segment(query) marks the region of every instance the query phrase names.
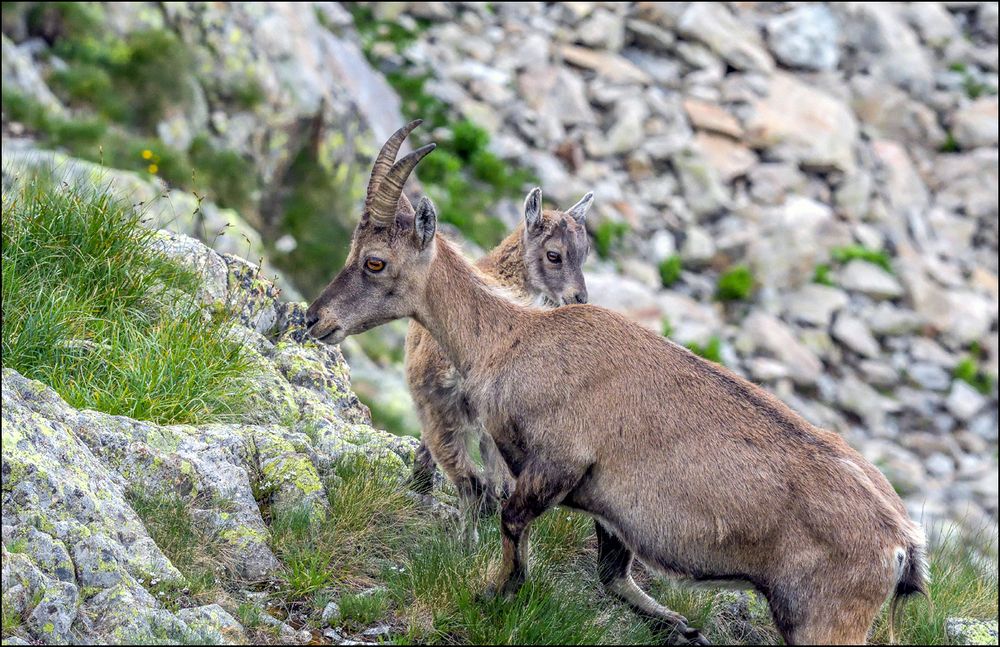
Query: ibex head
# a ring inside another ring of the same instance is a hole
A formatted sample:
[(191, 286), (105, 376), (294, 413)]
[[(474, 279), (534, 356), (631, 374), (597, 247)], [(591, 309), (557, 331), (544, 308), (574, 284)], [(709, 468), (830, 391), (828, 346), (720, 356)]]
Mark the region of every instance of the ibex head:
[(386, 322), (411, 315), (416, 307), (412, 296), (421, 293), (431, 258), (436, 225), (436, 211), (428, 198), (421, 198), (415, 210), (403, 192), (403, 186), (418, 162), (436, 147), (430, 143), (396, 160), (398, 150), (407, 136), (422, 120), (415, 120), (394, 133), (384, 145), (375, 161), (369, 183), (362, 217), (353, 234), (351, 248), (342, 270), (308, 308), (306, 319), (312, 336), (327, 344), (337, 344), (350, 335), (360, 333)]
[(550, 305), (561, 305), (587, 302), (587, 290), (582, 268), (589, 251), (589, 240), (585, 227), (585, 218), (595, 196), (590, 191), (567, 211), (542, 210), (541, 188), (534, 188), (526, 198), (524, 208), (525, 225), (524, 238), (525, 262), (530, 288), (535, 294), (543, 295)]

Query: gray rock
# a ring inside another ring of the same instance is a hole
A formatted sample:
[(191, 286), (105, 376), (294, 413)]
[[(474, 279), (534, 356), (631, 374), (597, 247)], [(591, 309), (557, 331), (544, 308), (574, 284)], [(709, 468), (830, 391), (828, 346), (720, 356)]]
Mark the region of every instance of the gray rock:
[(790, 67), (814, 70), (832, 70), (837, 67), (839, 60), (838, 33), (839, 25), (835, 15), (826, 7), (819, 4), (800, 7), (771, 19), (767, 24), (768, 43), (776, 58), (783, 64)]
[(739, 21), (725, 5), (710, 3), (692, 3), (684, 12), (677, 23), (677, 30), (682, 35), (702, 42), (737, 69), (770, 72), (775, 64), (764, 47), (757, 32)]
[(790, 377), (797, 383), (803, 385), (811, 385), (816, 383), (822, 371), (822, 364), (815, 354), (800, 342), (788, 326), (774, 317), (755, 310), (744, 322), (744, 331), (749, 339), (751, 346), (765, 351), (788, 367)]
[(997, 146), (998, 140), (998, 100), (996, 96), (979, 98), (968, 105), (956, 111), (952, 117), (952, 131), (956, 141), (964, 148)]
[(797, 321), (824, 328), (828, 326), (834, 314), (846, 306), (849, 301), (848, 296), (841, 289), (820, 284), (810, 283), (785, 297), (785, 311), (791, 319)]
[(836, 283), (845, 289), (860, 292), (876, 298), (895, 298), (903, 295), (903, 289), (896, 278), (878, 266), (865, 261), (856, 259), (851, 261), (836, 274)]
[(838, 341), (860, 355), (871, 358), (878, 357), (882, 352), (879, 344), (863, 321), (858, 318), (842, 312), (837, 318), (831, 330), (832, 336)]
[(947, 371), (939, 365), (928, 363), (918, 362), (911, 365), (907, 368), (907, 373), (911, 380), (923, 388), (935, 391), (943, 391), (947, 390), (951, 383), (951, 377)]
[(186, 624), (193, 633), (199, 637), (199, 641), (210, 644), (246, 644), (247, 640), (244, 628), (236, 619), (217, 604), (213, 604), (204, 606), (184, 609), (177, 611), (177, 617)]
[(953, 415), (964, 421), (970, 420), (986, 406), (987, 399), (970, 385), (961, 380), (955, 380), (946, 402), (946, 406)]
[(712, 601), (712, 609), (706, 627), (720, 643), (769, 645), (780, 644), (777, 632), (773, 627), (769, 606), (765, 598), (756, 592), (748, 591), (723, 591), (716, 594)]

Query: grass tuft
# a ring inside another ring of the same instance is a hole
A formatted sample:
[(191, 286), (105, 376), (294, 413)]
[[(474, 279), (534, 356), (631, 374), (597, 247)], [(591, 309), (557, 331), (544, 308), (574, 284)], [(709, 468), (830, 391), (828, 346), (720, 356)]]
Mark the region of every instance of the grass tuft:
[(51, 386), (76, 408), (88, 408), (163, 424), (198, 423), (234, 418), (244, 409), (246, 382), (253, 375), (241, 345), (224, 337), (230, 324), (224, 311), (208, 317), (197, 307), (194, 295), (197, 277), (150, 246), (156, 233), (142, 226), (143, 213), (102, 190), (80, 190), (36, 179), (21, 183), (3, 196), (2, 291), (2, 335), (3, 365)]
[(851, 246), (838, 247), (831, 250), (831, 256), (834, 261), (844, 264), (857, 259), (879, 266), (887, 272), (892, 273), (891, 259), (888, 253), (883, 250), (876, 250), (865, 247), (861, 245), (849, 245)]
[(697, 355), (704, 358), (719, 364), (724, 364), (721, 355), (721, 339), (717, 336), (712, 336), (704, 345), (697, 342), (691, 342), (685, 345), (688, 349)]
[(664, 287), (671, 287), (680, 279), (683, 267), (681, 257), (675, 254), (660, 262), (659, 267), (661, 282)]
[(755, 283), (753, 275), (747, 266), (742, 265), (731, 268), (718, 277), (716, 296), (719, 300), (728, 301), (744, 300), (748, 298), (753, 291)]

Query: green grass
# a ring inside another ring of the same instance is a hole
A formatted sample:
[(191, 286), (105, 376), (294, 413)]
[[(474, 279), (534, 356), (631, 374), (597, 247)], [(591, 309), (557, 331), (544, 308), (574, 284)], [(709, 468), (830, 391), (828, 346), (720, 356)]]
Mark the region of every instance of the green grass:
[[(897, 644), (946, 644), (945, 624), (948, 617), (958, 617), (981, 619), (996, 619), (998, 606), (997, 553), (996, 536), (991, 536), (987, 529), (975, 536), (963, 539), (952, 535), (945, 536), (932, 548), (928, 558), (930, 569), (930, 585), (929, 592), (932, 604), (919, 597), (910, 598), (903, 605), (896, 631)], [(888, 644), (888, 618), (885, 608), (875, 624), (872, 643)]]
[(887, 252), (883, 250), (876, 250), (865, 247), (861, 245), (849, 245), (851, 246), (838, 247), (831, 250), (831, 258), (838, 263), (844, 264), (854, 260), (861, 260), (879, 266), (887, 272), (892, 273), (891, 258)]
[(388, 591), (377, 589), (357, 594), (344, 594), (339, 601), (339, 615), (337, 622), (350, 628), (360, 629), (374, 624), (384, 617), (390, 605)]
[(831, 275), (831, 268), (829, 264), (818, 264), (815, 268), (813, 279), (813, 283), (833, 287), (836, 285)]
[(755, 284), (753, 274), (747, 266), (741, 265), (732, 268), (722, 273), (717, 281), (716, 298), (723, 301), (730, 301), (745, 300), (752, 295)]
[(704, 358), (719, 364), (724, 364), (721, 355), (721, 339), (717, 336), (712, 336), (704, 345), (697, 342), (690, 342), (685, 346), (694, 353)]
[(2, 637), (5, 639), (15, 634), (23, 626), (23, 619), (20, 613), (15, 610), (13, 604), (4, 604), (2, 611)]
[(662, 336), (667, 338), (671, 338), (674, 333), (674, 328), (672, 323), (668, 317), (664, 316), (661, 320), (661, 332)]
[(206, 422), (234, 418), (244, 410), (246, 383), (253, 376), (241, 344), (225, 339), (228, 312), (221, 308), (209, 318), (194, 305), (195, 276), (149, 247), (155, 233), (141, 225), (143, 213), (102, 191), (76, 190), (37, 179), (24, 182), (3, 197), (2, 290), (2, 335), (3, 365), (50, 385), (74, 406), (166, 424)]
[(145, 492), (140, 486), (133, 486), (126, 491), (127, 501), (142, 521), (150, 536), (164, 554), (183, 575), (183, 580), (152, 580), (147, 583), (147, 589), (163, 603), (179, 609), (181, 603), (206, 604), (213, 601), (211, 594), (217, 591), (225, 564), (225, 557), (218, 542), (197, 525), (192, 514), (191, 503), (177, 495)]
[(664, 287), (670, 287), (676, 283), (680, 278), (683, 269), (681, 257), (675, 254), (660, 262), (659, 267), (659, 271), (661, 282)]
[(953, 370), (953, 377), (969, 384), (979, 392), (984, 395), (989, 395), (993, 392), (995, 378), (981, 369), (979, 362), (979, 357), (982, 352), (978, 344), (973, 344), (968, 355), (960, 360)]
[(612, 252), (617, 246), (623, 237), (628, 233), (630, 229), (627, 223), (618, 221), (604, 220), (595, 228), (593, 235), (595, 248), (601, 258), (609, 258)]

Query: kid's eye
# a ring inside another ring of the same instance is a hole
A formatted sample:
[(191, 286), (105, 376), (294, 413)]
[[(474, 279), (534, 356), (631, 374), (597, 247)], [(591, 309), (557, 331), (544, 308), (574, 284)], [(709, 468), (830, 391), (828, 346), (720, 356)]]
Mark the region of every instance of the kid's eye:
[(374, 273), (381, 272), (385, 266), (385, 262), (381, 259), (374, 257), (369, 257), (366, 261), (365, 265), (368, 270)]
[(555, 263), (561, 263), (561, 255), (555, 252), (547, 252), (547, 258), (550, 262)]

